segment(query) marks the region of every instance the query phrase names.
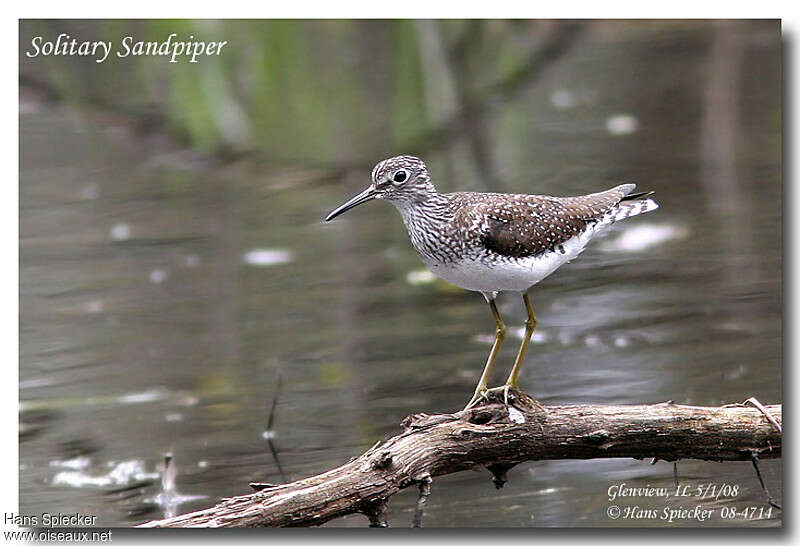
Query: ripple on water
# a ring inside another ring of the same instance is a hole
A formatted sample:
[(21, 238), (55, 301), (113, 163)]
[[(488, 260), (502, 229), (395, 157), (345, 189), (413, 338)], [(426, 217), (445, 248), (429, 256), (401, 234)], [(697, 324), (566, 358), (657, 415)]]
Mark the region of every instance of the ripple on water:
[(556, 109), (561, 110), (569, 109), (575, 106), (577, 101), (575, 95), (572, 91), (564, 89), (560, 89), (551, 93), (550, 98), (551, 103)]
[(628, 135), (637, 132), (639, 126), (639, 122), (637, 118), (630, 114), (615, 114), (606, 119), (606, 128), (609, 134), (616, 136)]
[(620, 234), (601, 243), (600, 249), (610, 252), (640, 252), (655, 246), (674, 240), (686, 237), (689, 232), (688, 228), (666, 224), (639, 223), (625, 228)]
[(416, 269), (408, 272), (406, 276), (407, 282), (412, 285), (418, 285), (429, 284), (435, 282), (436, 276), (430, 271), (426, 269)]
[(254, 249), (244, 253), (243, 260), (246, 264), (254, 266), (262, 267), (280, 264), (289, 263), (293, 261), (293, 255), (291, 251), (282, 249)]
[(124, 223), (120, 223), (113, 226), (110, 231), (110, 236), (112, 240), (117, 241), (123, 241), (129, 239), (131, 234), (131, 228), (129, 224)]

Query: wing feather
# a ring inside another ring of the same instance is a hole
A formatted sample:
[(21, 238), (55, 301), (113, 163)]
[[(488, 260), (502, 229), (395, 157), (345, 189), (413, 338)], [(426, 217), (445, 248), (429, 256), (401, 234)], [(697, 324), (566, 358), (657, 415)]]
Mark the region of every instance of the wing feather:
[(471, 218), (463, 218), (468, 222), (481, 225), (481, 242), (487, 250), (503, 256), (518, 258), (541, 255), (546, 252), (556, 250), (569, 239), (579, 234), (592, 224), (599, 221), (633, 189), (634, 185), (626, 184), (603, 192), (577, 197), (558, 197), (527, 195), (511, 195), (491, 194), (489, 198), (464, 209)]

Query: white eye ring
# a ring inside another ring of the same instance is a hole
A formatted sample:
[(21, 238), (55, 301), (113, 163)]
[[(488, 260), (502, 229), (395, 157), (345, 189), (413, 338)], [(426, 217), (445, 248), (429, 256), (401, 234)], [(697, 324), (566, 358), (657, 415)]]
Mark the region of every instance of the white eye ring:
[[(408, 172), (404, 169), (398, 169), (392, 176), (392, 182), (395, 184), (402, 184), (408, 180)], [(397, 178), (400, 177), (400, 179)]]

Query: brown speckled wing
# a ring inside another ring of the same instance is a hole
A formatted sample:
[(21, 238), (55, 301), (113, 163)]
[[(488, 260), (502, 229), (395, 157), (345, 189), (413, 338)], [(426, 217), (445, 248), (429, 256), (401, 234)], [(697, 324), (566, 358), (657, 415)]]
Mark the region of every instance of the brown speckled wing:
[(521, 258), (539, 255), (549, 251), (559, 251), (559, 247), (568, 240), (584, 231), (588, 225), (598, 221), (624, 198), (625, 193), (617, 188), (603, 192), (579, 197), (558, 197), (527, 195), (507, 195), (485, 194), (483, 199), (465, 212), (471, 222), (484, 224), (480, 239), (485, 248), (500, 255), (515, 258)]

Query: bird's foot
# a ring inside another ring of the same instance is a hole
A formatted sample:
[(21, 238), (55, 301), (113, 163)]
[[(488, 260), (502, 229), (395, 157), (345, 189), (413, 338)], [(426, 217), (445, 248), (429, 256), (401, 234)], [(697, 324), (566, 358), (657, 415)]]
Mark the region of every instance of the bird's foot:
[(508, 405), (509, 399), (509, 393), (512, 389), (516, 390), (518, 388), (510, 384), (506, 384), (502, 386), (491, 388), (485, 388), (476, 390), (473, 396), (464, 408), (465, 411), (475, 406), (482, 401), (490, 402), (492, 398), (496, 398), (492, 394), (499, 393), (503, 394), (503, 404)]
[(508, 405), (509, 399), (509, 393), (511, 389), (517, 389), (517, 387), (513, 385), (507, 383), (502, 386), (488, 389), (481, 394), (485, 399), (489, 400), (490, 395), (494, 393), (503, 393), (503, 401), (504, 405)]
[(511, 384), (505, 384), (501, 386), (492, 388), (485, 388), (477, 390), (463, 411), (466, 411), (479, 405), (495, 403), (503, 403), (507, 408), (512, 406), (517, 410), (537, 415), (536, 419), (545, 419), (548, 412), (546, 407), (525, 392), (519, 389), (519, 387)]
[(476, 405), (480, 401), (486, 398), (486, 393), (488, 389), (477, 389), (472, 397), (462, 411), (468, 410)]

